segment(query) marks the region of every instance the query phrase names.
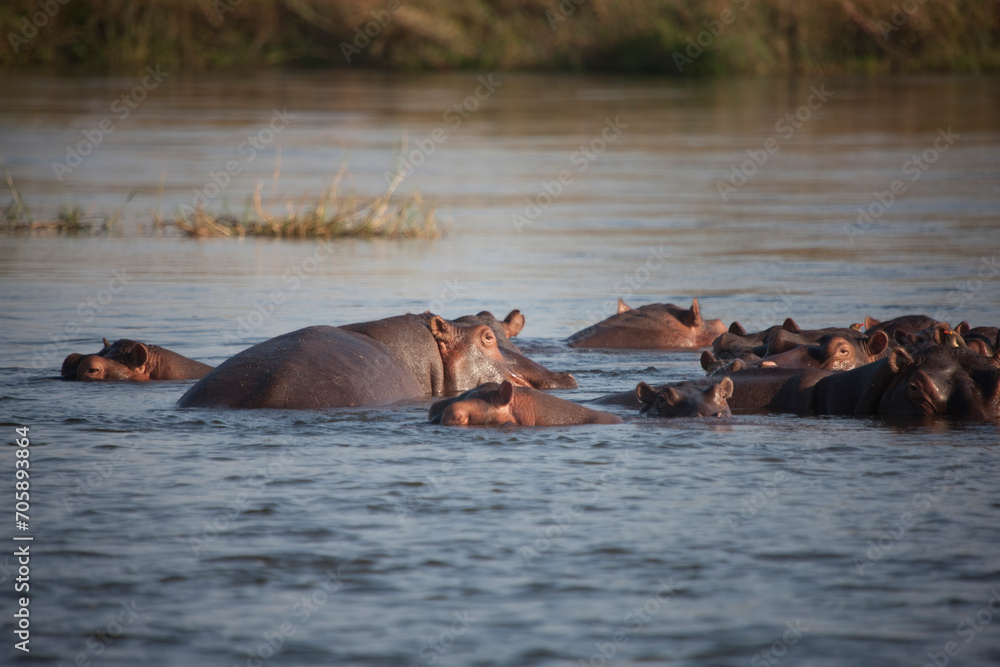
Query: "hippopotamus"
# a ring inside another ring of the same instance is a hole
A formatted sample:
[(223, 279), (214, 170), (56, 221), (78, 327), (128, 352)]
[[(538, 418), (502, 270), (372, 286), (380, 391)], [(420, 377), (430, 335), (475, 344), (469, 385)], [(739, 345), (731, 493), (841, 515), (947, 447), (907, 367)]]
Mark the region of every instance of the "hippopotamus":
[(307, 327), (258, 344), (230, 358), (196, 384), (178, 402), (179, 407), (266, 408), (305, 409), (387, 404), (425, 396), (460, 392), (491, 381), (528, 385), (528, 380), (511, 373), (491, 328), (486, 325), (462, 325), (429, 313), (406, 315), (336, 327), (323, 326)]
[[(712, 350), (703, 352), (701, 362), (703, 369), (710, 374), (744, 369), (760, 366), (763, 358), (767, 355), (771, 341), (785, 333), (800, 335), (804, 332), (790, 316), (780, 325), (774, 325), (765, 330), (749, 334), (739, 322), (734, 321), (726, 332), (719, 335), (712, 343)], [(806, 334), (811, 338), (803, 338), (801, 342), (822, 336), (818, 333)]]
[(483, 324), (489, 326), (497, 337), (498, 346), (511, 374), (525, 381), (528, 385), (537, 389), (570, 389), (579, 387), (572, 374), (552, 371), (524, 356), (521, 351), (510, 339), (517, 336), (524, 327), (525, 317), (520, 311), (515, 309), (508, 314), (504, 320), (498, 320), (490, 311), (482, 311), (476, 315), (467, 315), (456, 318), (454, 322), (464, 324)]
[(437, 349), (442, 360), (449, 357), (447, 346), (443, 347), (441, 342), (426, 335), (429, 324), (437, 318), (442, 324), (434, 326), (477, 327), (486, 327), (492, 332), (501, 356), (507, 368), (507, 374), (518, 383), (539, 389), (577, 388), (577, 383), (571, 374), (551, 371), (521, 354), (512, 344), (501, 346), (501, 338), (495, 330), (500, 330), (505, 338), (519, 332), (525, 320), (518, 310), (510, 312), (505, 322), (500, 322), (485, 310), (475, 316), (463, 316), (452, 322), (429, 313), (391, 317), (375, 321), (342, 325), (341, 328), (368, 336), (380, 341), (404, 355), (418, 377), (430, 376), (432, 380), (428, 393), (437, 395), (471, 388), (464, 385), (462, 389), (445, 389), (442, 383), (444, 370), (438, 370), (438, 362), (431, 350)]
[(773, 410), (825, 415), (937, 416), (949, 416), (982, 421), (1000, 419), (1000, 359), (986, 358), (967, 348), (935, 345), (912, 354), (900, 346), (878, 361), (847, 371), (781, 368), (756, 368), (732, 373), (726, 376), (734, 383), (729, 405), (733, 410)]
[(780, 353), (765, 356), (762, 360), (763, 364), (780, 367), (803, 368), (812, 368), (826, 370), (850, 370), (877, 360), (886, 355), (890, 349), (888, 336), (882, 331), (875, 331), (868, 335), (848, 329), (822, 335), (814, 344), (802, 344)]
[(909, 332), (902, 328), (894, 329), (894, 337), (896, 344), (907, 348), (909, 352), (914, 352), (937, 345), (952, 347), (967, 347), (966, 340), (957, 332), (952, 330), (946, 322), (939, 322), (932, 327), (914, 332)]
[(833, 327), (821, 329), (803, 330), (789, 317), (783, 324), (755, 334), (740, 335), (741, 327), (736, 322), (713, 342), (713, 352), (706, 351), (702, 354), (701, 365), (710, 374), (736, 371), (759, 366), (770, 366), (835, 370), (848, 370), (874, 361), (884, 356), (893, 345), (885, 333), (877, 330), (868, 334), (862, 333), (856, 327), (844, 328)]
[(185, 380), (200, 379), (212, 370), (212, 366), (196, 361), (164, 348), (122, 338), (111, 344), (103, 338), (103, 348), (95, 354), (85, 355), (74, 353), (67, 356), (62, 365), (61, 378), (67, 380), (95, 381), (124, 380), (132, 381)]
[(717, 417), (732, 416), (727, 400), (733, 394), (733, 382), (726, 377), (705, 386), (705, 382), (682, 382), (665, 385), (659, 388), (654, 388), (644, 382), (639, 383), (635, 391), (636, 398), (642, 405), (640, 413), (650, 416), (669, 417), (712, 416)]
[(453, 322), (464, 324), (485, 324), (493, 330), (497, 338), (498, 345), (501, 349), (506, 348), (520, 353), (519, 349), (510, 339), (518, 335), (523, 329), (526, 320), (520, 310), (515, 309), (510, 312), (503, 321), (499, 320), (489, 311), (482, 311), (475, 315), (467, 315), (456, 318)]
[(650, 304), (632, 309), (621, 301), (617, 314), (571, 335), (567, 340), (570, 347), (578, 348), (633, 349), (689, 349), (709, 346), (726, 329), (721, 320), (703, 320), (698, 301), (696, 297), (690, 308), (684, 309), (672, 304)]
[[(728, 409), (727, 400), (731, 394), (732, 384), (726, 377), (710, 377), (687, 381), (667, 383), (653, 387), (643, 382), (634, 389), (605, 395), (587, 401), (587, 403), (598, 405), (617, 406), (641, 409), (647, 404), (643, 397), (653, 398), (656, 393), (669, 389), (674, 390), (667, 396), (672, 406), (673, 414), (661, 416), (711, 416)], [(698, 410), (690, 410), (693, 405)]]
[(511, 424), (523, 426), (555, 426), (589, 424), (617, 424), (622, 422), (621, 418), (613, 414), (588, 408), (578, 404), (528, 387), (516, 386), (509, 381), (485, 383), (458, 396), (438, 401), (429, 408), (428, 418), (431, 423), (450, 425), (500, 425)]
[(963, 322), (954, 330), (961, 336), (967, 347), (974, 350), (987, 357), (992, 357), (1000, 348), (1000, 330), (996, 327), (988, 327), (984, 326), (972, 328), (967, 322)]
[(895, 338), (896, 332), (913, 333), (933, 328), (941, 322), (926, 315), (912, 314), (897, 317), (886, 321), (879, 321), (869, 316), (865, 318), (864, 327), (866, 332), (883, 331), (889, 336), (891, 340)]

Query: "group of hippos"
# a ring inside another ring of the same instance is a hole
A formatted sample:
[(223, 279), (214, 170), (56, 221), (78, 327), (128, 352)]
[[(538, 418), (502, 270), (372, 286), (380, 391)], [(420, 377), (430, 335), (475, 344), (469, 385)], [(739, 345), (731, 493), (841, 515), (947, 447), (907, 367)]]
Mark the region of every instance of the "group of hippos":
[[(922, 315), (908, 315), (881, 322), (869, 318), (850, 327), (803, 330), (790, 318), (763, 331), (749, 333), (736, 321), (727, 329), (720, 319), (703, 320), (697, 298), (688, 309), (665, 303), (632, 308), (619, 299), (618, 313), (567, 338), (570, 348), (663, 350), (702, 349), (701, 364), (707, 376), (653, 387), (641, 381), (634, 390), (593, 399), (591, 405), (639, 409), (642, 415), (667, 417), (730, 416), (732, 410), (747, 412), (776, 411), (812, 415), (944, 416), (972, 421), (1000, 421), (1000, 333), (996, 327), (971, 327), (965, 321), (955, 327)], [(310, 326), (257, 343), (214, 368), (160, 347), (122, 339), (91, 355), (70, 354), (61, 366), (63, 380), (199, 380), (177, 401), (180, 408), (251, 409), (312, 409), (383, 405), (435, 396), (449, 396), (430, 405), (429, 421), (447, 425), (523, 425), (616, 424), (622, 417), (549, 394), (544, 390), (577, 388), (571, 374), (554, 372), (527, 358), (512, 341), (524, 327), (525, 317), (515, 309), (502, 322), (487, 311), (450, 320), (427, 312), (339, 326)]]

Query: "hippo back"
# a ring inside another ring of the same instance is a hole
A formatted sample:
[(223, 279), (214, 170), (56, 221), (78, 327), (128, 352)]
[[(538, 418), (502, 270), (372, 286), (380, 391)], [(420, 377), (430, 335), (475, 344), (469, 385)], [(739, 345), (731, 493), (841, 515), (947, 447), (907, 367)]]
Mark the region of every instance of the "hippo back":
[(385, 345), (363, 335), (330, 326), (312, 326), (264, 341), (228, 359), (190, 388), (178, 402), (179, 407), (252, 409), (261, 408), (284, 409), (314, 409), (368, 405), (382, 405), (425, 395), (426, 391), (404, 362)]

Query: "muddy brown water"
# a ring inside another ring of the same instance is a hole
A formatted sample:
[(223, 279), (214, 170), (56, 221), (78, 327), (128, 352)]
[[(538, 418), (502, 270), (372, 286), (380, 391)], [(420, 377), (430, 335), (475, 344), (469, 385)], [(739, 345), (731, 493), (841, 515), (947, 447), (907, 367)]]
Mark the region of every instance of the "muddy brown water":
[[(307, 325), (344, 323), (430, 309), (446, 316), (521, 308), (528, 320), (519, 344), (541, 363), (576, 374), (581, 388), (559, 394), (575, 400), (701, 374), (696, 353), (570, 351), (562, 339), (611, 313), (619, 295), (636, 304), (700, 298), (703, 315), (759, 328), (792, 316), (803, 326), (839, 325), (915, 312), (976, 324), (1000, 324), (1000, 79), (981, 77), (718, 80), (692, 84), (673, 80), (502, 74), (260, 73), (194, 76), (162, 71), (115, 79), (7, 76), (0, 90), (0, 149), (14, 181), (38, 218), (75, 203), (101, 213), (126, 205), (122, 238), (8, 237), (0, 239), (0, 402), (5, 442), (19, 425), (30, 427), (30, 530), (18, 532), (10, 515), (7, 537), (30, 535), (30, 659), (40, 664), (287, 665), (921, 664), (991, 664), (999, 661), (1000, 433), (995, 425), (762, 415), (708, 421), (635, 419), (617, 428), (453, 429), (425, 424), (428, 400), (389, 408), (296, 413), (180, 411), (173, 405), (189, 383), (85, 385), (51, 381), (66, 353), (97, 351), (102, 337), (144, 339), (213, 364), (257, 341)], [(273, 200), (316, 197), (346, 161), (350, 187), (364, 195), (379, 194), (404, 142), (413, 169), (400, 187), (434, 203), (450, 232), (436, 242), (203, 240), (135, 236), (151, 209), (168, 216), (201, 193), (213, 209), (241, 213), (257, 182)], [(22, 657), (11, 631), (17, 557), (1, 555), (6, 660)], [(2, 486), (13, 494), (16, 447), (7, 447)]]

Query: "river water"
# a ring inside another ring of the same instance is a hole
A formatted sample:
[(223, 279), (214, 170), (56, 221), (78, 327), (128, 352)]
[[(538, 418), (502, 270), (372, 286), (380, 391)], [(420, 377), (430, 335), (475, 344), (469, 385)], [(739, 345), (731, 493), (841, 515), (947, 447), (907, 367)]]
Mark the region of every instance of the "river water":
[[(14, 647), (15, 596), (30, 595), (30, 659), (51, 665), (748, 665), (979, 665), (1000, 663), (1000, 451), (997, 425), (760, 415), (708, 421), (635, 419), (613, 427), (454, 429), (426, 424), (427, 400), (388, 408), (297, 412), (180, 411), (173, 404), (190, 383), (80, 385), (53, 380), (66, 353), (98, 351), (101, 338), (138, 338), (213, 364), (256, 342), (303, 326), (352, 322), (429, 309), (446, 316), (521, 308), (528, 322), (519, 342), (535, 360), (576, 375), (581, 388), (560, 394), (574, 400), (702, 374), (696, 353), (570, 351), (562, 340), (614, 311), (614, 301), (700, 303), (704, 314), (758, 329), (792, 316), (806, 328), (919, 312), (976, 325), (1000, 321), (1000, 79), (956, 77), (679, 81), (515, 74), (245, 73), (193, 76), (153, 69), (131, 79), (7, 76), (0, 90), (0, 151), (20, 194), (39, 220), (75, 203), (98, 214), (124, 207), (124, 234), (110, 237), (9, 236), (0, 240), (0, 418), (9, 444), (17, 427), (30, 427), (30, 528), (14, 526), (15, 449), (8, 446), (1, 473), (10, 540), (1, 561), (5, 663), (25, 656)], [(377, 195), (400, 154), (414, 165), (399, 192), (420, 191), (449, 230), (440, 240), (310, 242), (150, 237), (151, 210), (167, 217), (202, 195), (211, 210), (241, 212), (258, 182), (269, 201), (309, 201), (347, 164), (346, 189)], [(30, 545), (30, 591), (15, 594), (18, 546)]]

